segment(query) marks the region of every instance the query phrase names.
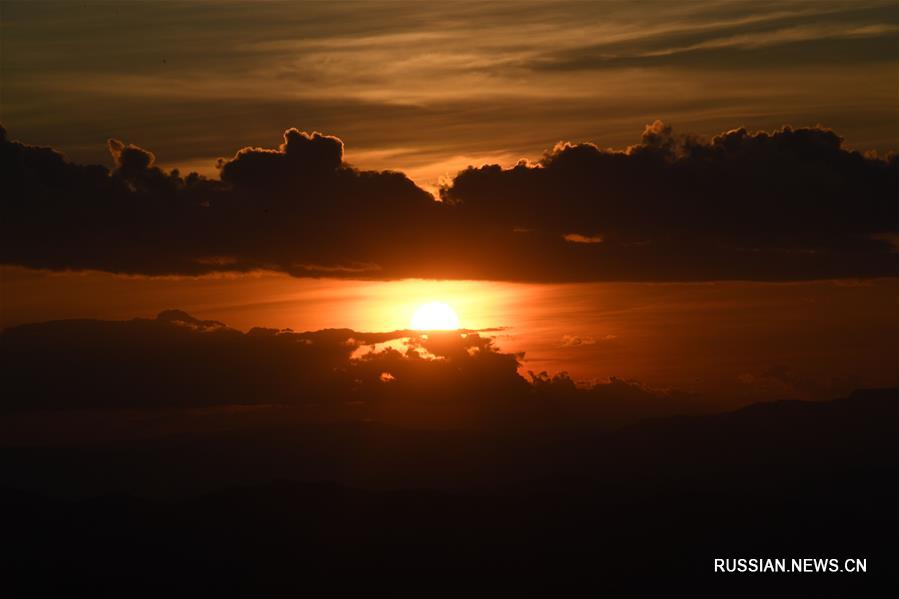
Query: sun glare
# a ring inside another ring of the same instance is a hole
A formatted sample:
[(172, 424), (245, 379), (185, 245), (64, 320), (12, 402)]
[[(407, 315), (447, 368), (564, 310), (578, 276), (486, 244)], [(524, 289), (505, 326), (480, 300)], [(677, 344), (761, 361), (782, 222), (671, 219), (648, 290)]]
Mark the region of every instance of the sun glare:
[(453, 330), (459, 328), (459, 319), (455, 312), (450, 306), (445, 303), (439, 302), (432, 302), (421, 305), (415, 312), (411, 321), (411, 328), (418, 330)]

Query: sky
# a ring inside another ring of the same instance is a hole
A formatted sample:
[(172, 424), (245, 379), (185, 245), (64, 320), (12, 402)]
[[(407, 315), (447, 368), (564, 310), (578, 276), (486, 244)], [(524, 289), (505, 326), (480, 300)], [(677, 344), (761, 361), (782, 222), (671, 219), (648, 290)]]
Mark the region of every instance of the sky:
[(400, 169), (429, 191), (464, 166), (493, 162), (509, 166), (521, 158), (535, 160), (559, 141), (588, 142), (618, 149), (637, 142), (643, 126), (660, 118), (682, 130), (710, 136), (742, 125), (751, 130), (823, 124), (840, 132), (850, 146), (862, 150), (894, 150), (899, 124), (896, 111), (896, 34), (899, 23), (895, 2), (455, 2), (449, 3), (395, 2), (52, 2), (2, 2), (2, 116), (13, 137), (63, 150), (73, 161), (109, 164), (104, 142), (113, 137), (154, 151), (161, 165), (215, 175), (215, 161), (246, 145), (268, 147), (289, 126), (337, 135), (347, 144), (347, 161), (367, 169)]
[(179, 588), (257, 596), (386, 589), (393, 596), (451, 583), (470, 589), (575, 590), (616, 597), (617, 589), (698, 588), (746, 590), (737, 557), (767, 547), (788, 572), (828, 571), (828, 576), (769, 577), (774, 594), (865, 596), (895, 574), (896, 543), (899, 400), (899, 0), (296, 0), (0, 0), (0, 502), (5, 512), (4, 588), (64, 597), (87, 587), (126, 597)]
[(0, 6), (0, 114), (9, 198), (5, 206), (0, 327), (64, 318), (131, 319), (175, 308), (246, 331), (255, 326), (302, 331), (341, 327), (374, 332), (407, 328), (418, 305), (435, 301), (450, 304), (466, 329), (487, 329), (503, 352), (524, 352), (518, 371), (568, 372), (581, 383), (623, 377), (655, 387), (743, 398), (826, 398), (860, 387), (899, 385), (896, 189), (899, 124), (897, 75), (899, 11), (895, 2), (304, 2), (4, 2)]

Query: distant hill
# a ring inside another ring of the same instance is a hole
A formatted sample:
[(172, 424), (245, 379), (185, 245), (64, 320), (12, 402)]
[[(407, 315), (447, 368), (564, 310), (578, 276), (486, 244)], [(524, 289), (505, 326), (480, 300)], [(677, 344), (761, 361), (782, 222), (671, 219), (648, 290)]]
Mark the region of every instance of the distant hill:
[[(898, 391), (880, 389), (829, 402), (779, 402), (756, 405), (726, 414), (656, 419), (604, 434), (420, 432), (362, 423), (294, 427), (282, 418), (247, 420), (246, 426), (129, 441), (61, 446), (4, 447), (0, 453), (6, 489), (3, 493), (7, 546), (16, 548), (7, 564), (12, 580), (35, 590), (102, 589), (128, 594), (138, 580), (143, 590), (176, 588), (201, 592), (238, 592), (389, 589), (412, 594), (450, 590), (539, 591), (553, 595), (578, 586), (600, 592), (656, 591), (700, 583), (731, 595), (757, 588), (856, 596), (875, 584), (896, 583)], [(867, 558), (868, 574), (715, 575), (711, 570), (714, 557), (802, 557)]]

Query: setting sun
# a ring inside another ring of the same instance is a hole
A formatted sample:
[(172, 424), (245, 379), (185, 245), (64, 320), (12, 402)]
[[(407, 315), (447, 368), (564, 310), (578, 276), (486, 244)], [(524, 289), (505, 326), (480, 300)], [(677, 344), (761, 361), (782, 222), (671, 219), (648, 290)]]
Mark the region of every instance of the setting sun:
[(450, 306), (445, 303), (439, 302), (430, 302), (419, 307), (414, 314), (411, 321), (411, 328), (418, 330), (453, 330), (459, 328), (459, 319), (455, 312)]

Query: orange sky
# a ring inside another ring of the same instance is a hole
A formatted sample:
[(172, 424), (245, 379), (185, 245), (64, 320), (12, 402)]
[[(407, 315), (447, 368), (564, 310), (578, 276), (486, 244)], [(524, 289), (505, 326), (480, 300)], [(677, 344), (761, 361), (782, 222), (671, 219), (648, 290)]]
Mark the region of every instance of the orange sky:
[[(361, 168), (401, 170), (428, 192), (466, 166), (537, 159), (561, 140), (621, 148), (638, 141), (642, 128), (660, 118), (683, 132), (711, 135), (743, 126), (750, 130), (821, 124), (839, 132), (848, 148), (881, 152), (898, 147), (896, 9), (894, 1), (867, 0), (856, 2), (500, 2), (404, 3), (400, 2), (216, 3), (3, 2), (0, 23), (1, 119), (12, 139), (57, 148), (74, 162), (111, 164), (105, 140), (115, 138), (154, 151), (158, 165), (217, 176), (216, 160), (245, 146), (272, 148), (287, 127), (336, 135), (346, 142), (346, 162)], [(2, 327), (53, 318), (134, 318), (174, 307), (242, 329), (258, 326), (303, 330), (333, 327), (378, 331), (406, 328), (416, 307), (429, 300), (449, 303), (466, 328), (507, 327), (495, 335), (503, 350), (527, 352), (523, 370), (569, 371), (582, 381), (620, 375), (653, 385), (769, 396), (828, 396), (858, 385), (897, 385), (896, 280), (783, 283), (678, 283), (513, 284), (487, 281), (365, 281), (292, 278), (276, 273), (170, 278), (127, 277), (100, 273), (49, 273), (4, 266), (2, 273)], [(599, 240), (594, 230), (565, 235), (569, 241)]]
[(275, 273), (189, 277), (129, 277), (100, 273), (48, 273), (5, 267), (2, 280), (2, 326), (60, 318), (124, 319), (153, 316), (164, 308), (180, 308), (201, 319), (217, 319), (243, 331), (255, 326), (308, 330), (345, 327), (367, 332), (409, 328), (413, 311), (424, 302), (441, 301), (452, 305), (465, 328), (507, 327), (492, 334), (503, 351), (526, 351), (522, 371), (568, 371), (578, 380), (604, 379), (614, 376), (638, 380), (650, 385), (708, 392), (732, 398), (832, 396), (858, 386), (896, 386), (899, 357), (899, 323), (895, 317), (899, 285), (895, 279), (793, 283), (610, 283), (545, 285), (468, 281), (419, 281), (372, 282), (298, 279)]

